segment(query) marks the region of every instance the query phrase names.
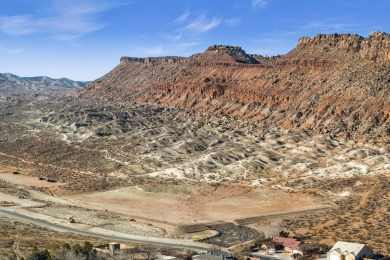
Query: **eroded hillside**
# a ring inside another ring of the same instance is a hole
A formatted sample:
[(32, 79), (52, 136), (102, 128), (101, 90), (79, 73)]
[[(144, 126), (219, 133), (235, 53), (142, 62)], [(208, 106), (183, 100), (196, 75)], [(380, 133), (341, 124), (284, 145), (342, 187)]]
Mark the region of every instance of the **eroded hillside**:
[(390, 126), (390, 51), (390, 37), (387, 33), (374, 32), (366, 38), (356, 35), (343, 34), (321, 35), (312, 38), (306, 37), (300, 39), (296, 48), (284, 56), (268, 57), (246, 54), (241, 48), (217, 45), (209, 47), (204, 53), (194, 55), (188, 58), (173, 57), (151, 58), (133, 58), (123, 57), (120, 64), (109, 73), (90, 84), (79, 94), (82, 96), (121, 103), (143, 102), (196, 109), (255, 121), (290, 128), (309, 130), (314, 133), (328, 134), (338, 137), (389, 144)]
[(389, 207), (388, 190), (390, 164), (389, 147), (389, 34), (373, 33), (366, 39), (356, 35), (320, 35), (313, 38), (302, 38), (295, 49), (283, 56), (267, 57), (246, 54), (241, 48), (216, 45), (193, 57), (133, 58), (124, 57), (116, 68), (84, 89), (68, 95), (40, 94), (3, 96), (0, 103), (0, 192), (19, 202), (15, 196), (21, 194), (48, 204), (42, 207), (22, 211), (37, 218), (65, 222), (73, 215), (79, 223), (129, 234), (194, 239), (222, 246), (231, 246), (253, 239), (262, 234), (273, 236), (283, 229), (296, 235), (331, 244), (338, 240), (364, 242), (377, 250), (383, 249), (389, 235), (385, 211)]

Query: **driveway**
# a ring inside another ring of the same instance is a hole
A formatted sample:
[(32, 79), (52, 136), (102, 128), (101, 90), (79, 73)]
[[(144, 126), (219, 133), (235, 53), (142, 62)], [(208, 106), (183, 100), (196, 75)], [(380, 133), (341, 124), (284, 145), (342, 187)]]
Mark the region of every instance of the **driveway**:
[(275, 259), (282, 260), (291, 260), (293, 259), (290, 254), (286, 253), (277, 253), (273, 255), (268, 255), (266, 251), (258, 251), (260, 252), (256, 252), (249, 254), (255, 257), (259, 257), (262, 260), (277, 260)]

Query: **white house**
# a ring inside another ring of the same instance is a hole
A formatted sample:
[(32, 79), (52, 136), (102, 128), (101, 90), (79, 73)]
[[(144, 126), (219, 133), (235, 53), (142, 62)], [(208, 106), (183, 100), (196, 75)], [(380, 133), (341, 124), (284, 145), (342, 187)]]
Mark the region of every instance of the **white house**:
[(364, 244), (351, 243), (349, 242), (338, 241), (330, 250), (327, 254), (327, 260), (361, 260), (364, 258), (368, 258), (373, 259), (374, 257), (374, 252)]

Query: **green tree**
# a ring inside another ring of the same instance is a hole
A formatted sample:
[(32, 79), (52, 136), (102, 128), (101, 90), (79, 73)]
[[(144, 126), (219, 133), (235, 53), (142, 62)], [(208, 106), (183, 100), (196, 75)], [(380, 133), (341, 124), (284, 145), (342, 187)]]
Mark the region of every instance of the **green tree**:
[(93, 249), (93, 244), (89, 243), (91, 242), (85, 241), (83, 246), (82, 249), (82, 253), (85, 255), (89, 255), (89, 254)]
[(289, 232), (282, 230), (279, 232), (279, 236), (282, 237), (289, 237)]
[(50, 252), (46, 249), (42, 252), (44, 254), (47, 260), (52, 260), (52, 257)]
[(39, 251), (39, 250), (37, 246), (35, 244), (32, 249), (32, 253), (40, 252)]
[(67, 249), (67, 250), (71, 248), (69, 244), (68, 243), (64, 243), (63, 245), (62, 243), (62, 249)]
[(39, 250), (34, 252), (33, 252), (28, 256), (27, 260), (47, 260), (47, 256), (44, 252), (40, 252)]
[(72, 251), (77, 255), (81, 253), (82, 253), (82, 246), (81, 248), (80, 244), (76, 243), (78, 244), (76, 244), (72, 247)]

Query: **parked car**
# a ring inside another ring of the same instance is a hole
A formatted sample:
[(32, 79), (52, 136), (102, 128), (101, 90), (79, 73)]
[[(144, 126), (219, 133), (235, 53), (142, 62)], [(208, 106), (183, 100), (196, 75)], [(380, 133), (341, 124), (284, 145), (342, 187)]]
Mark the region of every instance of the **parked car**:
[(276, 252), (276, 250), (272, 248), (271, 248), (267, 250), (268, 254), (275, 254)]

